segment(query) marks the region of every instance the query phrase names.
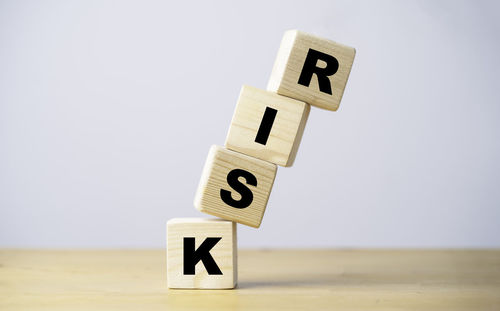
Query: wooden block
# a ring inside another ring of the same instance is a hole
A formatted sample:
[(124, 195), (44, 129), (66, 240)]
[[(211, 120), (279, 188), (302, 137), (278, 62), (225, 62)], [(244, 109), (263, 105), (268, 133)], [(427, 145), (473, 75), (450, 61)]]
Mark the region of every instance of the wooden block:
[(321, 108), (334, 111), (338, 109), (351, 69), (355, 54), (355, 49), (344, 45), (295, 30), (286, 31), (282, 40), (267, 89), (282, 95), (300, 100)]
[(226, 148), (283, 166), (291, 166), (294, 161), (304, 130), (310, 110), (310, 105), (303, 102), (273, 93), (248, 86), (243, 86), (241, 90), (237, 105), (231, 123), (225, 144)]
[(199, 211), (257, 228), (260, 226), (276, 174), (277, 168), (275, 164), (255, 158), (214, 145), (210, 149), (203, 171), (194, 201), (194, 205)]
[(220, 219), (186, 218), (176, 218), (167, 221), (167, 282), (169, 288), (212, 289), (226, 289), (235, 288), (237, 281), (237, 242), (236, 223)]

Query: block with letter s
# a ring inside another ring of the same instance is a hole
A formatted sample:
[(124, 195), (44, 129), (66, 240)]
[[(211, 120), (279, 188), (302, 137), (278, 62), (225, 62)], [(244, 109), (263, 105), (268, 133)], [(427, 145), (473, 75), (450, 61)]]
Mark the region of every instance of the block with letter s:
[(195, 197), (194, 204), (195, 208), (202, 212), (215, 216), (257, 228), (260, 226), (273, 185), (277, 170), (277, 165), (272, 163), (214, 145), (210, 149), (202, 174)]

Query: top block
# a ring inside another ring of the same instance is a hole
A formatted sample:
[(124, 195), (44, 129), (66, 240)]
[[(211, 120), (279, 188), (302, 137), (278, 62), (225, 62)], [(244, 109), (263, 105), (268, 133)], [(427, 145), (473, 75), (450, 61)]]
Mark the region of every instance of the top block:
[(314, 36), (295, 30), (286, 31), (282, 40), (267, 88), (270, 91), (299, 100), (320, 108), (334, 111), (338, 109), (351, 69), (355, 54), (355, 49), (335, 42)]

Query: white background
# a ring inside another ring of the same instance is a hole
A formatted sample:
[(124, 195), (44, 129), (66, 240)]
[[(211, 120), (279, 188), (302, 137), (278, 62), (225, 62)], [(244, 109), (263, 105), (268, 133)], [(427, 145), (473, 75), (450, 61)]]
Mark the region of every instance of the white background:
[(242, 83), (265, 89), (284, 30), (299, 29), (355, 47), (358, 52), (340, 108), (336, 113), (313, 108), (294, 167), (280, 168), (260, 230), (239, 225), (239, 247), (500, 247), (500, 30), (500, 7), (497, 2), (469, 1), (277, 1), (213, 1), (0, 1), (0, 247), (165, 247), (165, 221), (175, 217), (202, 217), (192, 202), (210, 144), (223, 144)]

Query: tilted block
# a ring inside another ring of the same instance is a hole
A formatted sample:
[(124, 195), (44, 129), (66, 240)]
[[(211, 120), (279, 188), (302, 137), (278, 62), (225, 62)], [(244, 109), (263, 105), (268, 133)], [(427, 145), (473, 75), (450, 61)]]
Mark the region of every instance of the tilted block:
[(291, 166), (296, 156), (304, 130), (310, 110), (310, 105), (303, 102), (267, 91), (243, 85), (240, 94), (225, 143), (226, 148), (283, 166)]
[(282, 95), (303, 101), (317, 107), (334, 111), (338, 109), (351, 69), (355, 54), (355, 49), (344, 45), (295, 30), (286, 31), (282, 40), (267, 89)]
[(260, 226), (276, 174), (277, 168), (275, 164), (214, 145), (210, 149), (203, 171), (194, 201), (194, 205), (199, 211), (257, 228)]
[(220, 219), (186, 218), (176, 218), (167, 221), (167, 282), (169, 288), (210, 289), (227, 289), (234, 288), (237, 282), (237, 244), (236, 223)]

